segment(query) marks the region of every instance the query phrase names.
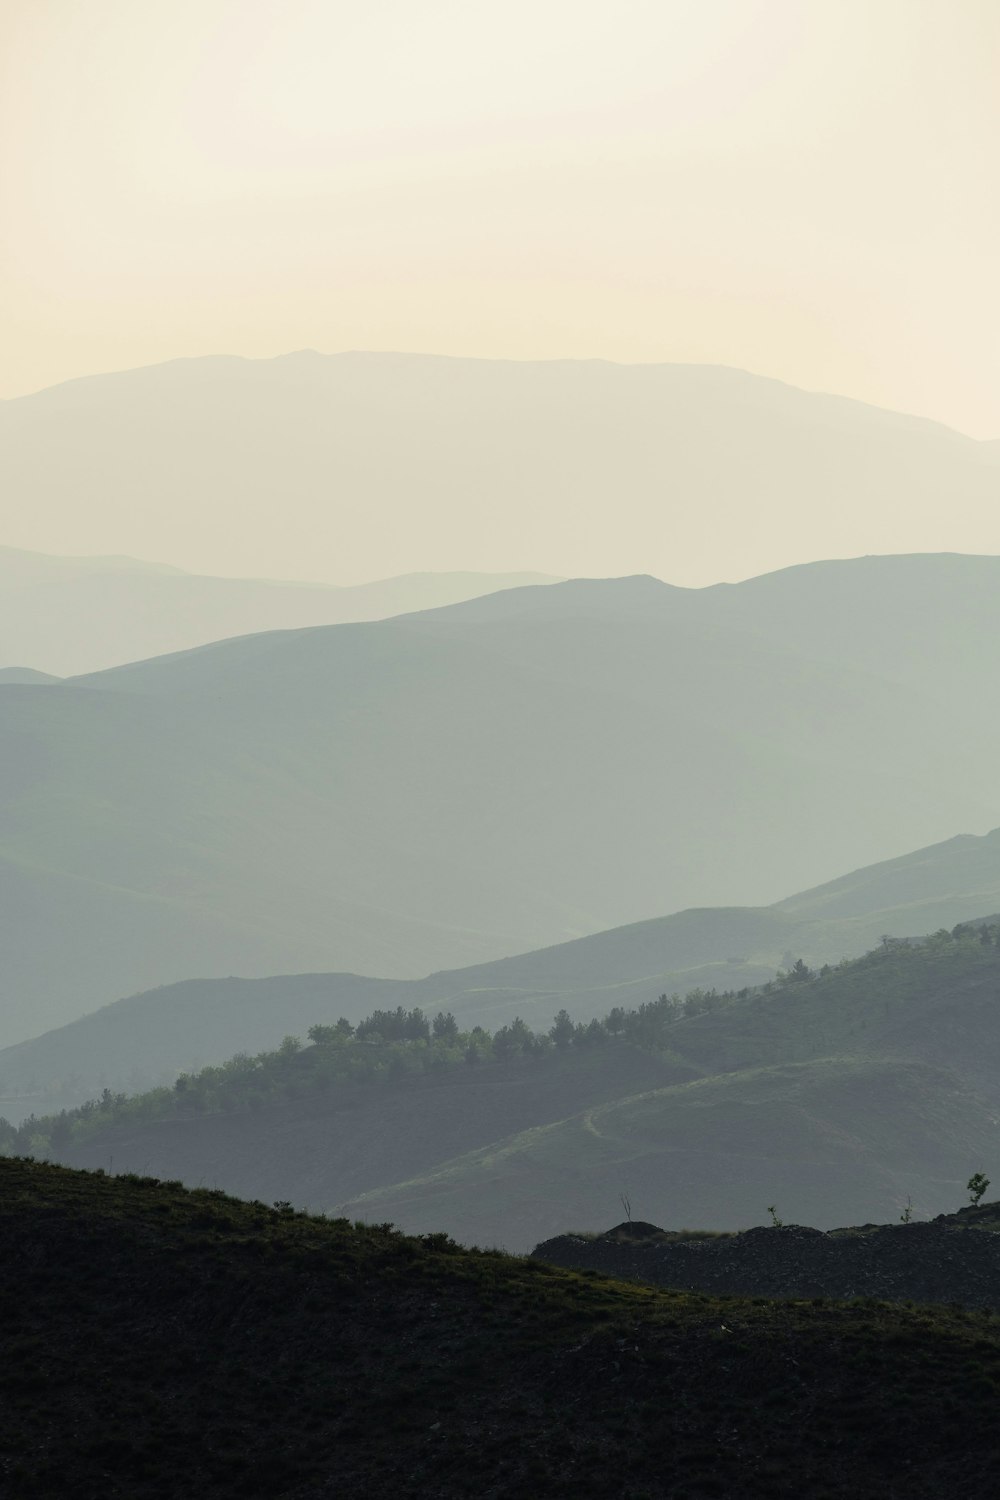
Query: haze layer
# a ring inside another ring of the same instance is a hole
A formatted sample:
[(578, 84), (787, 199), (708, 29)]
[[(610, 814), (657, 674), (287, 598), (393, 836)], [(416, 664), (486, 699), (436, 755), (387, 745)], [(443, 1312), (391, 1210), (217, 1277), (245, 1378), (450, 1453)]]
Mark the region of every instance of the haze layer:
[(581, 362), (521, 363), (352, 353), (329, 357), (307, 352), (268, 361), (223, 358), (186, 361), (74, 382), (0, 405), (0, 491), (12, 498), (2, 538), (7, 545), (53, 552), (126, 553), (204, 573), (355, 583), (410, 572), (470, 570), (599, 576), (647, 572), (690, 587), (739, 578), (818, 557), (942, 550), (1000, 553), (1000, 449), (930, 423), (721, 368)]
[(761, 903), (960, 830), (980, 834), (1000, 823), (995, 773), (1000, 740), (996, 703), (986, 694), (1000, 622), (1000, 560), (944, 557), (872, 559), (798, 569), (731, 587), (685, 592), (648, 578), (569, 583), (517, 590), (395, 620), (253, 636), (53, 686), (9, 684), (0, 689), (5, 1014), (10, 1042), (127, 992), (194, 975), (344, 969), (396, 978), (486, 960), (694, 904)]

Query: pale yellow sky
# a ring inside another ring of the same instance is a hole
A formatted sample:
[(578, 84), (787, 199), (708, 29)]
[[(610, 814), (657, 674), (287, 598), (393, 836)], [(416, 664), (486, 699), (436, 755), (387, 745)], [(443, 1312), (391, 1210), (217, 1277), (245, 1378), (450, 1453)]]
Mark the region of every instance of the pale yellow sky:
[(564, 356), (723, 363), (941, 419), (977, 437), (1000, 435), (1000, 0), (363, 0), (2, 0), (0, 25), (0, 396), (13, 396), (76, 375), (201, 353), (277, 354), (297, 347), (395, 349), (527, 359)]

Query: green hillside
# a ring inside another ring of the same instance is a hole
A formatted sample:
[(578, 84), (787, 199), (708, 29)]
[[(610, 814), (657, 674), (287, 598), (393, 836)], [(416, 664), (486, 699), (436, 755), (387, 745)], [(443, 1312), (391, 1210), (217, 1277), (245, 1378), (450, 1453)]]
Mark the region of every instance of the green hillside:
[(991, 1172), (1000, 1147), (1000, 1007), (1000, 925), (977, 924), (915, 942), (888, 940), (863, 958), (812, 972), (802, 963), (757, 989), (660, 997), (630, 1012), (617, 1005), (600, 1021), (574, 1022), (565, 1012), (542, 1034), (522, 1025), (464, 1030), (448, 1013), (377, 1011), (355, 1029), (347, 1022), (313, 1029), (311, 1046), (290, 1038), (275, 1052), (239, 1057), (143, 1095), (111, 1094), (70, 1113), (3, 1127), (4, 1150), (48, 1154), (77, 1166), (104, 1166), (215, 1184), (250, 1197), (278, 1198), (427, 1232), (436, 1225), (466, 1242), (524, 1249), (554, 1233), (606, 1223), (624, 1191), (642, 1218), (674, 1227), (733, 1228), (761, 1222), (767, 1205), (779, 1199), (784, 1217), (823, 1228), (839, 1223), (895, 1218), (909, 1199), (920, 1217), (954, 1207), (974, 1163)]
[(824, 974), (778, 984), (669, 1025), (662, 1041), (674, 1066), (690, 1070), (689, 1078), (582, 1111), (558, 1123), (521, 1131), (479, 1150), (460, 1152), (430, 1173), (351, 1199), (347, 1211), (387, 1217), (417, 1231), (432, 1219), (460, 1237), (486, 1238), (498, 1233), (513, 1247), (566, 1229), (603, 1224), (624, 1190), (641, 1218), (673, 1227), (734, 1228), (763, 1221), (765, 1206), (779, 1198), (785, 1218), (823, 1228), (845, 1221), (894, 1219), (909, 1197), (922, 1217), (955, 1206), (972, 1162), (996, 1160), (1000, 1147), (998, 1076), (1000, 1072), (1000, 954), (973, 929), (952, 938), (947, 932), (918, 946), (895, 943)]
[(972, 1162), (995, 1159), (1000, 1145), (995, 1099), (985, 1100), (949, 1071), (911, 1062), (870, 1062), (846, 1058), (742, 1071), (678, 1084), (612, 1101), (551, 1125), (540, 1125), (460, 1155), (424, 1175), (340, 1201), (343, 1212), (371, 1219), (386, 1217), (416, 1233), (437, 1222), (467, 1243), (500, 1243), (518, 1250), (564, 1229), (602, 1225), (615, 1215), (624, 1192), (642, 1217), (677, 1228), (725, 1229), (764, 1223), (772, 1201), (790, 1221), (828, 1228), (849, 1218), (870, 1221), (897, 1217), (909, 1196), (923, 1215), (956, 1205)]
[(346, 1494), (452, 1496), (728, 1497), (889, 1495), (986, 1497), (994, 1492), (998, 1445), (992, 1418), (1000, 1388), (1000, 1327), (992, 1315), (952, 1309), (753, 1300), (672, 1294), (499, 1255), (460, 1251), (440, 1235), (410, 1240), (379, 1227), (327, 1222), (145, 1178), (108, 1178), (18, 1161), (0, 1161), (0, 1251), (10, 1289), (0, 1383), (0, 1470), (7, 1493), (19, 1496), (198, 1497), (277, 1496), (303, 1500)]
[[(535, 1029), (547, 1029), (556, 1011), (563, 1007), (585, 1022), (618, 1006), (635, 1007), (660, 994), (761, 984), (799, 956), (814, 967), (862, 954), (886, 932), (911, 937), (1000, 910), (1000, 829), (981, 838), (966, 835), (860, 871), (766, 908), (692, 909), (487, 964), (436, 973), (421, 981), (378, 980), (347, 974), (301, 974), (258, 979), (191, 980), (130, 997), (30, 1041), (0, 1050), (0, 1113), (14, 1119), (80, 1103), (104, 1088), (136, 1090), (172, 1081), (180, 1071), (223, 1061), (237, 1051), (258, 1052), (276, 1046), (286, 1034), (303, 1035), (315, 1023), (333, 1023), (341, 1014), (355, 1022), (377, 1007), (452, 1011), (464, 1025), (497, 1029), (519, 1017)], [(118, 946), (126, 948), (144, 931), (134, 915)], [(260, 933), (246, 934), (247, 954), (259, 952)], [(81, 921), (80, 894), (72, 887), (76, 916)]]

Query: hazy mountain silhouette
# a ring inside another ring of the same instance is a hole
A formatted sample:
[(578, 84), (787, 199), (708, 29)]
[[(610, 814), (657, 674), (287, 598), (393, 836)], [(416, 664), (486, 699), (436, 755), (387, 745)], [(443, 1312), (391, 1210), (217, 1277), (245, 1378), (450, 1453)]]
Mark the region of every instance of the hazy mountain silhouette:
[[(506, 575), (429, 573), (382, 580), (349, 588), (254, 579), (212, 578), (123, 557), (58, 557), (0, 547), (0, 661), (33, 663), (61, 676), (94, 671), (251, 632), (380, 618), (453, 603), (487, 591), (550, 581), (537, 574)], [(37, 676), (13, 678), (9, 669), (0, 669), (0, 682), (38, 680)]]
[[(499, 957), (689, 905), (760, 904), (961, 828), (979, 831), (1000, 823), (995, 767), (1000, 749), (1000, 708), (986, 690), (1000, 614), (1000, 560), (951, 558), (866, 560), (794, 570), (825, 601), (816, 624), (786, 575), (729, 588), (686, 592), (646, 578), (571, 583), (518, 590), (393, 620), (249, 636), (50, 686), (5, 686), (0, 694), (0, 883), (7, 1041), (72, 1018), (113, 996), (184, 977), (336, 969), (401, 978)], [(924, 671), (919, 622), (939, 618), (944, 645)], [(860, 664), (846, 619), (869, 614), (869, 663)]]
[(38, 685), (51, 684), (60, 680), (57, 676), (30, 668), (16, 667), (0, 668), (0, 685), (8, 684), (13, 685)]
[(764, 572), (809, 557), (878, 552), (1000, 549), (1000, 450), (929, 422), (720, 367), (571, 361), (525, 362), (440, 358), (422, 355), (300, 352), (275, 359), (203, 358), (81, 379), (0, 404), (0, 488), (40, 520), (37, 534), (24, 525), (17, 540), (58, 536), (75, 551), (110, 550), (169, 558), (199, 571), (315, 577), (319, 559), (331, 577), (368, 577), (432, 569), (622, 573), (641, 568), (694, 581)]
[(222, 1062), (236, 1052), (256, 1053), (275, 1046), (289, 1033), (303, 1038), (312, 1024), (332, 1024), (342, 1015), (355, 1022), (377, 1009), (422, 1008), (427, 1015), (450, 1010), (464, 1027), (481, 1025), (493, 1031), (519, 1017), (536, 1030), (547, 1030), (557, 1010), (566, 1008), (575, 1021), (590, 1021), (617, 1006), (637, 1007), (663, 994), (761, 984), (799, 957), (814, 967), (863, 954), (886, 932), (909, 938), (1000, 910), (1000, 829), (982, 838), (965, 836), (865, 869), (764, 908), (694, 908), (483, 965), (437, 973), (421, 980), (395, 981), (344, 974), (296, 974), (255, 979), (192, 979), (125, 998), (37, 1037), (0, 1050), (0, 1115), (17, 1122), (29, 1113), (76, 1105), (106, 1088), (134, 1090), (172, 1081), (180, 1071)]

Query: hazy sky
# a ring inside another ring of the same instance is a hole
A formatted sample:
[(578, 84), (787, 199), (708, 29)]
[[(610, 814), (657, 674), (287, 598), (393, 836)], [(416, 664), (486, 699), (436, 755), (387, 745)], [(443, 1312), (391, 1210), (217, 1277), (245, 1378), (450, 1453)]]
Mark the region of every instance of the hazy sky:
[(720, 362), (942, 419), (976, 436), (1000, 437), (1000, 0), (349, 0), (2, 0), (0, 17), (0, 395), (11, 396), (75, 375), (200, 353), (274, 354), (298, 347), (394, 349), (526, 358), (565, 356)]

